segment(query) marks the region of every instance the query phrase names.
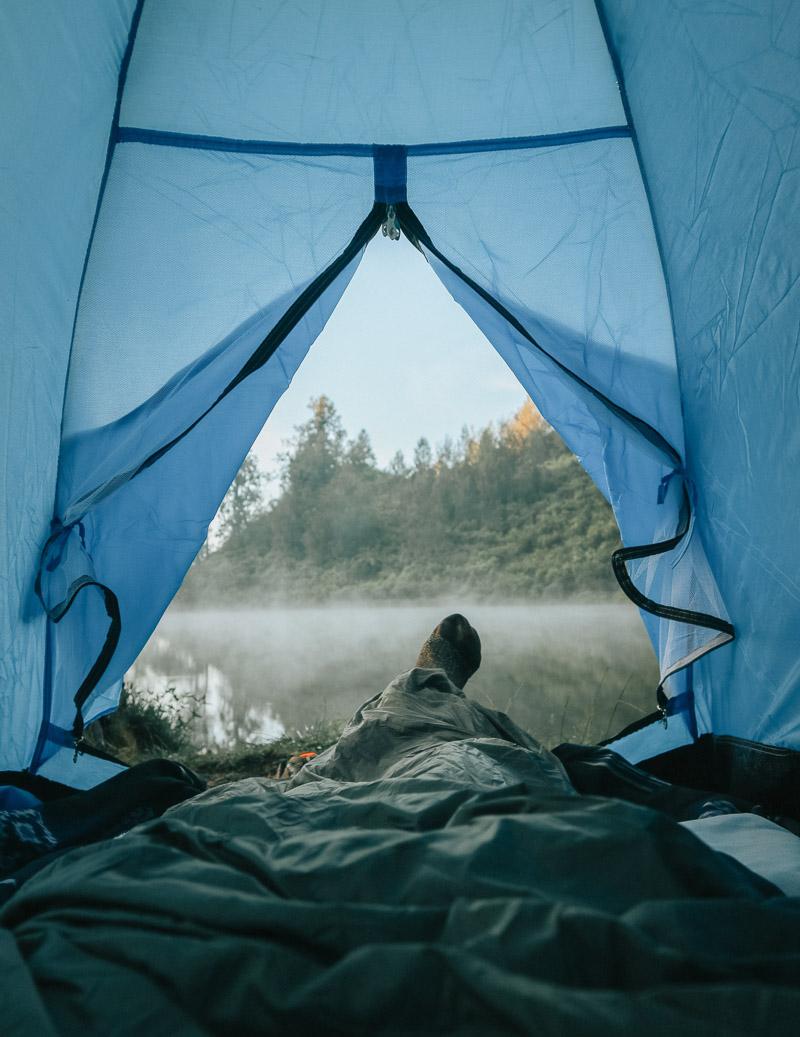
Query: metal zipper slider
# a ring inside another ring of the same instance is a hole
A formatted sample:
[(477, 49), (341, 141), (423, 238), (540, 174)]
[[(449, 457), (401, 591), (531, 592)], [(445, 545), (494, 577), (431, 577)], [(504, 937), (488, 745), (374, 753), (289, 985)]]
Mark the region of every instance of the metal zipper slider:
[(382, 225), (382, 234), (390, 239), (394, 241), (399, 240), (401, 233), (398, 223), (394, 205), (389, 205), (387, 208), (386, 218)]

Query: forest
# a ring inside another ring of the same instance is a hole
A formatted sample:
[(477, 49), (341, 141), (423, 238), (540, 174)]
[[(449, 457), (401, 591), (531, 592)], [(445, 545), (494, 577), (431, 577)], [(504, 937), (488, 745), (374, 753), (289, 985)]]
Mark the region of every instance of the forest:
[(528, 400), (510, 420), (476, 431), (465, 428), (457, 440), (447, 439), (435, 448), (421, 437), (410, 460), (398, 452), (386, 468), (378, 467), (366, 430), (350, 439), (332, 400), (323, 395), (309, 401), (310, 418), (298, 428), (280, 458), (277, 493), (268, 501), (266, 479), (252, 454), (246, 458), (219, 511), (210, 543), (205, 544), (185, 581), (177, 603), (187, 607), (349, 600), (416, 601), (458, 593), (472, 600), (603, 599), (618, 594), (609, 558), (620, 542), (612, 512), (573, 456)]

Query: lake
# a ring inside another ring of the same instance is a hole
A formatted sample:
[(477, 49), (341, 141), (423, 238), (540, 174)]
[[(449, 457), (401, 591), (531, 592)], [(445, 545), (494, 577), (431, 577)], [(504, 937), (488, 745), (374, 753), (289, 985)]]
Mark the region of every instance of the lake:
[(159, 694), (173, 687), (175, 699), (196, 713), (192, 734), (196, 745), (227, 745), (269, 740), (321, 719), (345, 719), (396, 674), (412, 666), (420, 644), (439, 620), (458, 608), (481, 634), (483, 665), (465, 688), (469, 696), (504, 712), (548, 746), (564, 741), (591, 742), (602, 740), (655, 708), (657, 665), (636, 609), (624, 603), (592, 604), (581, 603), (488, 605), (445, 602), (437, 605), (366, 605), (240, 610), (168, 611), (128, 676), (139, 688)]

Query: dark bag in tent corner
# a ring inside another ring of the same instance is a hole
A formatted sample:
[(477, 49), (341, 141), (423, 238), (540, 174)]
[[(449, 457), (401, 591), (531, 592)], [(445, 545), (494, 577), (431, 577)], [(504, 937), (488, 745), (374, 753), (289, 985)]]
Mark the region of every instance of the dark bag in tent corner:
[[(159, 816), (168, 808), (193, 796), (205, 788), (205, 783), (184, 765), (167, 760), (155, 759), (131, 767), (89, 790), (78, 791), (40, 779), (31, 779), (24, 775), (0, 774), (0, 902), (8, 898), (33, 874), (58, 855), (66, 850), (116, 836), (143, 822)], [(12, 795), (2, 795), (7, 789)], [(19, 795), (21, 781), (23, 796)]]

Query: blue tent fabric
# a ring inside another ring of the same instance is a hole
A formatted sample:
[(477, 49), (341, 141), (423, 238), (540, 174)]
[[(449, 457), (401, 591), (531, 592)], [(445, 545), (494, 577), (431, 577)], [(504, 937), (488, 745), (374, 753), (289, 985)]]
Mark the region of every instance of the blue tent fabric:
[(3, 129), (3, 169), (0, 178), (0, 261), (3, 287), (0, 291), (0, 571), (0, 715), (2, 719), (2, 767), (21, 768), (29, 765), (42, 716), (46, 629), (45, 615), (33, 592), (33, 577), (53, 513), (64, 389), (79, 288), (105, 162), (118, 79), (134, 6), (133, 0), (87, 0), (79, 5), (44, 2), (32, 5), (15, 0), (0, 7), (0, 123)]
[(306, 0), (302, 3), (194, 0), (190, 12), (181, 0), (146, 0), (119, 123), (179, 133), (284, 142), (409, 145), (542, 134), (625, 122), (602, 32), (592, 1), (564, 2), (445, 0), (435, 3), (376, 0)]
[[(51, 602), (63, 599), (63, 586), (92, 569), (118, 596), (123, 618), (122, 635), (115, 656), (96, 695), (87, 701), (83, 711), (87, 723), (114, 706), (121, 677), (144, 645), (205, 538), (211, 519), (269, 411), (282, 393), (337, 302), (358, 262), (354, 259), (295, 328), (277, 353), (158, 461), (134, 476), (140, 465), (196, 418), (198, 405), (205, 409), (285, 311), (287, 300), (281, 297), (188, 369), (179, 373), (159, 394), (116, 422), (64, 441), (59, 492), (67, 539), (74, 545), (75, 569), (66, 577), (64, 561), (53, 571), (61, 587), (45, 591)], [(54, 686), (77, 688), (91, 652), (81, 645), (87, 630), (106, 631), (99, 595), (83, 594), (55, 646), (53, 661)], [(67, 697), (52, 714), (56, 725), (71, 728), (76, 707)], [(148, 580), (146, 606), (142, 601), (142, 575), (157, 574), (157, 579)], [(197, 486), (197, 456), (203, 459), (202, 485)], [(78, 546), (84, 540), (92, 545), (90, 552)]]
[(800, 10), (795, 3), (754, 0), (739, 4), (644, 5), (614, 0), (601, 4), (626, 88), (660, 239), (674, 322), (687, 447), (687, 467), (695, 488), (697, 529), (736, 628), (737, 643), (696, 663), (695, 688), (699, 729), (794, 748), (800, 747), (800, 647), (798, 559), (794, 514), (800, 501), (800, 449), (798, 343), (800, 192), (798, 129), (800, 122)]
[[(791, 217), (796, 210), (797, 16), (786, 3), (683, 7), (583, 0), (420, 0), (269, 2), (87, 3), (80, 27), (53, 5), (36, 18), (13, 6), (6, 40), (47, 68), (7, 118), (21, 148), (3, 209), (16, 214), (16, 246), (3, 256), (16, 299), (4, 315), (6, 478), (14, 521), (3, 526), (2, 703), (9, 718), (0, 765), (49, 770), (73, 784), (91, 784), (102, 765), (70, 751), (84, 724), (116, 707), (121, 681), (177, 589), (238, 466), (345, 289), (369, 238), (385, 219), (411, 235), (452, 295), (475, 320), (611, 503), (627, 550), (615, 558), (615, 570), (642, 613), (661, 666), (660, 706), (670, 720), (621, 739), (618, 747), (635, 760), (711, 731), (800, 747), (793, 530), (782, 503), (796, 486), (796, 294)], [(46, 116), (72, 176), (58, 177), (31, 128), (62, 81), (84, 91), (78, 120), (59, 95)]]

